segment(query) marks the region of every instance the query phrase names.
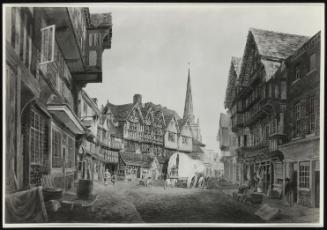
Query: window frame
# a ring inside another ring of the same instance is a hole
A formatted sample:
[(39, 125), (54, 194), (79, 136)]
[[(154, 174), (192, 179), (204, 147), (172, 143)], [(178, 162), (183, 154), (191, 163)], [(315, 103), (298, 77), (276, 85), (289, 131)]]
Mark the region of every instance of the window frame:
[[(55, 58), (55, 31), (56, 27), (55, 24), (53, 25), (47, 26), (42, 28), (41, 31), (41, 47), (40, 64), (47, 64), (53, 62), (54, 62)], [(42, 53), (45, 51), (43, 51), (45, 47), (44, 34), (46, 30), (50, 30), (52, 27), (52, 34), (49, 35), (52, 37), (51, 40), (52, 44), (51, 45), (51, 51), (52, 51), (51, 55), (51, 59), (49, 61), (48, 59), (44, 60), (42, 59), (46, 56)]]
[[(299, 164), (299, 189), (310, 189), (310, 185), (311, 181), (310, 182), (311, 172), (311, 168), (310, 161), (308, 160), (306, 161), (300, 161)], [(302, 164), (304, 165), (301, 165)]]

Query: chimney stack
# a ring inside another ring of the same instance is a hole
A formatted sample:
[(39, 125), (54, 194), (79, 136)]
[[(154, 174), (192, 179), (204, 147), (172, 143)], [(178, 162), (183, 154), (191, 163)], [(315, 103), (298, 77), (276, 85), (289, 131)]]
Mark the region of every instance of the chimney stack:
[(140, 94), (135, 94), (133, 97), (133, 104), (139, 103), (142, 104), (142, 95)]

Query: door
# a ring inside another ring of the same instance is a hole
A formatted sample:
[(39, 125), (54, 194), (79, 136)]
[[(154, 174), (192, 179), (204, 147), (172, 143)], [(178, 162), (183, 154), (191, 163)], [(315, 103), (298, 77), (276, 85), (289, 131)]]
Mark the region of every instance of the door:
[(140, 177), (141, 168), (139, 166), (137, 169), (137, 178), (141, 178)]
[(315, 188), (315, 208), (319, 208), (320, 198), (320, 171), (316, 171), (314, 172), (315, 174), (315, 186), (314, 184)]

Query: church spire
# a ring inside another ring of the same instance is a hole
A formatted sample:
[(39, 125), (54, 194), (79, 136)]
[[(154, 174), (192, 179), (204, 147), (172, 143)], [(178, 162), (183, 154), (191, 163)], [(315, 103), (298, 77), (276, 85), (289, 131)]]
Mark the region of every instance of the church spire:
[(192, 96), (191, 87), (190, 70), (190, 66), (188, 69), (188, 75), (187, 86), (185, 102), (184, 112), (183, 117), (184, 119), (188, 119), (190, 123), (194, 123), (194, 119), (195, 119), (193, 112), (193, 105)]

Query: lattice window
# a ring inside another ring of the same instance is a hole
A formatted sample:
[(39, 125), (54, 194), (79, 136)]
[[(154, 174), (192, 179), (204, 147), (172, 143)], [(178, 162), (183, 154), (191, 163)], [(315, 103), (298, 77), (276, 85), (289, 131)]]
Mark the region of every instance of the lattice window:
[(43, 160), (43, 155), (45, 154), (47, 143), (47, 136), (45, 132), (46, 130), (46, 122), (44, 118), (38, 113), (34, 110), (31, 110), (31, 115), (30, 119), (31, 123), (30, 130), (31, 146), (30, 144), (31, 158), (31, 164), (42, 164)]
[(171, 142), (175, 142), (175, 134), (171, 132), (168, 132), (168, 140)]
[(52, 130), (52, 167), (54, 168), (58, 168), (62, 167), (62, 163), (61, 144), (61, 134), (60, 132), (53, 129)]
[(309, 98), (309, 133), (313, 133), (315, 130), (315, 98), (314, 96)]
[(310, 162), (308, 161), (302, 161), (304, 162), (300, 162), (299, 173), (299, 187), (302, 188), (310, 188)]
[(294, 110), (295, 124), (295, 136), (299, 136), (300, 134), (301, 127), (299, 126), (301, 126), (300, 117), (300, 103), (296, 103), (294, 106)]

